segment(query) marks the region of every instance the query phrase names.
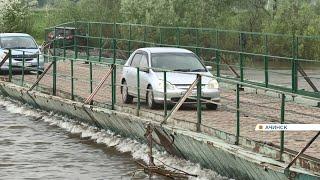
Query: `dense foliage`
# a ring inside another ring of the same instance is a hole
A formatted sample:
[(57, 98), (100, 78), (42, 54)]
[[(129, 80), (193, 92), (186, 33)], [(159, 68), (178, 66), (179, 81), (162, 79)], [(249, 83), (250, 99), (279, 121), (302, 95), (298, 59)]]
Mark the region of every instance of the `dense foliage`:
[[(249, 31), (285, 33), (292, 34), (319, 34), (320, 8), (320, 2), (316, 0), (249, 0), (245, 1), (227, 0), (222, 1), (214, 0), (114, 0), (56, 0), (51, 2), (48, 6), (57, 10), (51, 14), (52, 18), (50, 21), (52, 23), (76, 20), (105, 21), (111, 22), (115, 21), (156, 25), (184, 26), (195, 27), (208, 27), (224, 29), (229, 29)], [(39, 4), (43, 4), (43, 0), (39, 0)]]
[[(2, 27), (2, 31), (19, 31), (28, 30), (31, 23), (36, 19), (38, 24), (38, 20), (37, 11), (30, 12), (30, 8), (35, 6), (37, 3), (42, 12), (41, 21), (44, 21), (46, 26), (68, 21), (81, 20), (91, 21), (124, 22), (159, 25), (198, 27), (207, 27), (223, 29), (230, 29), (247, 31), (268, 32), (305, 35), (315, 35), (319, 34), (320, 19), (319, 15), (320, 11), (320, 2), (316, 0), (249, 0), (245, 1), (227, 0), (222, 1), (214, 0), (109, 0), (12, 0), (0, 0), (1, 6), (1, 24), (6, 24)], [(29, 15), (31, 13), (36, 14), (35, 17)], [(25, 23), (27, 19), (29, 23)]]
[(36, 7), (37, 3), (37, 1), (33, 0), (0, 0), (0, 31), (3, 32), (23, 32), (30, 31), (31, 29), (33, 24), (31, 16), (31, 8)]

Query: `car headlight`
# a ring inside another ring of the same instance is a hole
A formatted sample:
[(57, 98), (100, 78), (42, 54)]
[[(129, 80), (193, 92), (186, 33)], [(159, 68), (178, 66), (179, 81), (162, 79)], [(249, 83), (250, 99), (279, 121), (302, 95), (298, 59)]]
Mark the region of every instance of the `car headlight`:
[[(175, 86), (168, 82), (166, 82), (166, 86), (167, 90), (174, 90), (175, 88)], [(158, 86), (160, 90), (163, 90), (164, 88), (164, 81), (163, 80), (159, 80)]]
[(212, 81), (211, 79), (207, 85), (207, 88), (210, 89), (218, 89), (219, 88), (219, 84), (217, 80), (216, 79), (212, 79)]

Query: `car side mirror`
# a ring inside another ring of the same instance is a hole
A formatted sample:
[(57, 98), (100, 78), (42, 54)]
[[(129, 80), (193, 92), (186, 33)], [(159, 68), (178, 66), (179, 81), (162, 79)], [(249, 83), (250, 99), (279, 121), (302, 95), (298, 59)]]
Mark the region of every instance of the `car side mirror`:
[(140, 71), (147, 73), (149, 73), (149, 68), (143, 67), (139, 69), (141, 70)]
[(206, 66), (206, 68), (209, 72), (210, 71), (213, 69), (212, 66)]

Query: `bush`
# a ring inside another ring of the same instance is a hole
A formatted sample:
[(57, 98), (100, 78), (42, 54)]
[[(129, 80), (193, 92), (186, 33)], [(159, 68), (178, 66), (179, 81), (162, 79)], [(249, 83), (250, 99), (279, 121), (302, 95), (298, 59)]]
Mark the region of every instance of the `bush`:
[(30, 17), (32, 13), (31, 9), (37, 5), (37, 1), (35, 0), (29, 1), (31, 0), (1, 0), (0, 3), (0, 28), (1, 32), (27, 32), (31, 31), (34, 22), (32, 21)]

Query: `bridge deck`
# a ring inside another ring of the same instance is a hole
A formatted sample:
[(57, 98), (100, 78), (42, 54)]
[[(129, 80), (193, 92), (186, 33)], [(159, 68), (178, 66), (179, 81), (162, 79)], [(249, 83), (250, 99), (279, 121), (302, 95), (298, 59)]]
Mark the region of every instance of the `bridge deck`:
[[(280, 145), (280, 132), (256, 132), (255, 127), (257, 123), (276, 123), (280, 122), (280, 109), (281, 99), (260, 94), (251, 93), (246, 91), (240, 92), (241, 110), (241, 126), (240, 135), (252, 139), (271, 144)], [(231, 88), (221, 87), (222, 104), (217, 111), (208, 110), (204, 109), (202, 115), (202, 121), (205, 126), (214, 128), (233, 134), (236, 132), (235, 95), (235, 90)], [(286, 106), (285, 119), (286, 123), (320, 123), (320, 119), (319, 108), (301, 105), (291, 101), (287, 101)], [(89, 65), (81, 62), (74, 62), (75, 94), (85, 98), (90, 95), (89, 72)], [(285, 147), (293, 150), (300, 151), (305, 145), (317, 132), (285, 132)], [(57, 67), (58, 76), (57, 81), (57, 89), (71, 93), (70, 65), (69, 61), (61, 62), (60, 61)], [(196, 122), (197, 116), (197, 112), (195, 106), (183, 106), (173, 118), (191, 122)], [(93, 100), (103, 103), (111, 103), (111, 87), (105, 84)], [(100, 65), (93, 65), (93, 88), (97, 85), (108, 68)], [(320, 159), (320, 143), (318, 139), (306, 152), (306, 154)], [(40, 82), (41, 86), (52, 88), (52, 71), (50, 70)], [(147, 109), (144, 101), (142, 101), (141, 108), (144, 110), (159, 114), (163, 114), (163, 109), (151, 110)], [(25, 75), (25, 82), (32, 84), (36, 79), (36, 75), (32, 74)], [(119, 85), (117, 88), (117, 105), (122, 105)], [(117, 82), (120, 83), (121, 68), (117, 68)], [(21, 75), (17, 74), (13, 78), (20, 81)], [(136, 107), (136, 102), (125, 106)], [(107, 83), (110, 83), (110, 77)]]

